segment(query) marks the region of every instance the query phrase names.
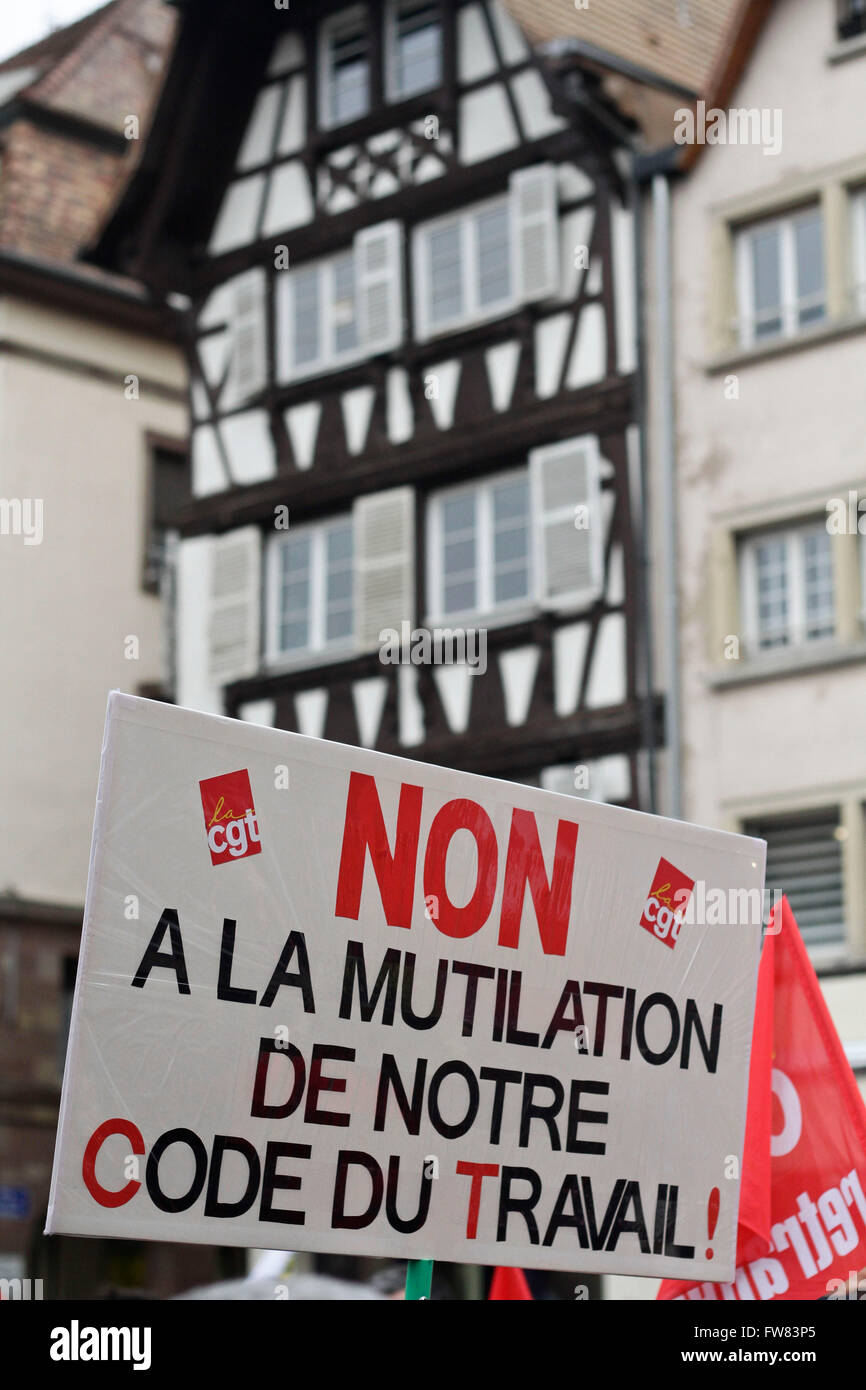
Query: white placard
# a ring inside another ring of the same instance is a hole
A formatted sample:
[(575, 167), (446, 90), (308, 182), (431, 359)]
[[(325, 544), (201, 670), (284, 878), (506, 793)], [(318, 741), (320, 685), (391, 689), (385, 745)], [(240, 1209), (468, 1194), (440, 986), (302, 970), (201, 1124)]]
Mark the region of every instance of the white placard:
[(532, 788), (113, 694), (109, 701), (86, 909), (47, 1228), (51, 1232), (449, 1260), (472, 1263), (725, 1280), (733, 1275), (749, 1052), (761, 931), (764, 843)]

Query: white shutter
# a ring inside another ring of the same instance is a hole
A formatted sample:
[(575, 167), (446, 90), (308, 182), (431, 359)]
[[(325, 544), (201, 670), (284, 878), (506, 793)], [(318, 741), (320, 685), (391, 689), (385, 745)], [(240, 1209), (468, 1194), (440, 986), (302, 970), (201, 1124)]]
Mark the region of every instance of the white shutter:
[(209, 682), (218, 686), (254, 674), (258, 668), (259, 656), (260, 572), (261, 537), (257, 527), (249, 526), (212, 539), (207, 644)]
[(368, 352), (382, 352), (398, 345), (403, 337), (402, 254), (402, 224), (396, 220), (362, 230), (355, 239), (356, 276), (360, 341)]
[(584, 607), (600, 595), (603, 579), (603, 543), (599, 480), (599, 451), (596, 436), (587, 436), (536, 449), (530, 455), (533, 511), (539, 561), (539, 599), (542, 604), (553, 607)]
[(553, 165), (543, 164), (517, 171), (511, 176), (510, 189), (515, 267), (515, 282), (518, 298), (524, 302), (554, 297), (559, 288), (558, 215), (556, 172)]
[(414, 621), (414, 490), (408, 486), (357, 499), (353, 509), (356, 564), (355, 627), (357, 647), (362, 650), (371, 650), (380, 646), (380, 632), (387, 628), (399, 629), (403, 620)]
[(845, 939), (845, 893), (841, 842), (837, 837), (840, 820), (839, 808), (835, 806), (794, 815), (760, 819), (744, 823), (743, 833), (765, 840), (767, 845), (765, 883), (768, 892), (787, 893), (794, 911), (800, 931), (807, 945), (842, 944)]
[(222, 403), (225, 408), (230, 408), (256, 394), (265, 387), (267, 376), (267, 334), (265, 312), (265, 272), (258, 266), (237, 277), (232, 285), (232, 317), (231, 322), (232, 344), (228, 378)]

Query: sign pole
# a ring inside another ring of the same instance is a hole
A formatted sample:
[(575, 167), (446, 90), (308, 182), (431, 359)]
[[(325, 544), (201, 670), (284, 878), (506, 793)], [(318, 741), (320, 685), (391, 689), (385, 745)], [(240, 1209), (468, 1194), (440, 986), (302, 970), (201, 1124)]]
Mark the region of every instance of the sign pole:
[(415, 1300), (430, 1300), (433, 1268), (433, 1260), (421, 1260), (408, 1260), (407, 1270), (405, 1296), (406, 1301)]

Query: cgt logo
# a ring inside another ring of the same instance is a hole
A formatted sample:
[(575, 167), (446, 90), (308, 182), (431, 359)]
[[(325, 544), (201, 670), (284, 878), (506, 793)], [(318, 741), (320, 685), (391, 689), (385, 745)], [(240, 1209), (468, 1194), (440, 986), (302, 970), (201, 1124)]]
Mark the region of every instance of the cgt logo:
[(214, 866), (261, 852), (260, 838), (248, 771), (244, 769), (201, 781), (200, 788), (208, 845)]
[(641, 926), (672, 949), (676, 945), (684, 913), (694, 886), (694, 882), (662, 857), (659, 862), (640, 922)]

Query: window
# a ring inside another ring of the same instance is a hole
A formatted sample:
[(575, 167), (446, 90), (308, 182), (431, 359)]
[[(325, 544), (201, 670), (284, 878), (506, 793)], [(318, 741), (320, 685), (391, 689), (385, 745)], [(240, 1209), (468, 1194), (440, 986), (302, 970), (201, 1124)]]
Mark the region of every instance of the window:
[(744, 822), (744, 833), (767, 841), (766, 877), (765, 882), (770, 904), (774, 902), (773, 892), (786, 892), (806, 944), (811, 946), (839, 942), (845, 937), (842, 850), (842, 837), (837, 806), (802, 814), (759, 819)]
[(602, 521), (598, 485), (599, 458), (596, 438), (591, 436), (533, 450), (529, 467), (477, 483), (448, 489), (431, 496), (428, 517), (428, 606), (434, 616), (453, 618), (523, 608), (530, 604), (571, 608), (584, 606), (600, 594), (603, 571)]
[(336, 364), (355, 354), (358, 347), (357, 307), (355, 259), (351, 253), (298, 270), (293, 281), (294, 298), (291, 332), (291, 358), (298, 372), (327, 363)]
[(866, 313), (866, 188), (860, 188), (853, 192), (850, 199), (851, 213), (851, 237), (852, 259), (851, 273), (852, 285), (852, 307), (861, 313)]
[(741, 345), (748, 346), (775, 338), (793, 336), (814, 323), (822, 321), (826, 314), (824, 279), (822, 218), (819, 208), (810, 208), (796, 214), (741, 229), (737, 234), (737, 257), (739, 329)]
[(170, 539), (179, 508), (190, 498), (187, 453), (182, 447), (165, 446), (153, 446), (151, 453), (150, 491), (148, 527), (146, 536), (142, 586), (148, 593), (163, 594), (169, 578), (167, 571), (170, 564)]
[(495, 608), (528, 599), (532, 590), (531, 578), (528, 474), (524, 471), (475, 486), (451, 490), (435, 497), (432, 515), (433, 535), (431, 594), (434, 610), (441, 615), (491, 611)]
[(520, 303), (549, 297), (557, 292), (559, 275), (556, 188), (552, 167), (541, 164), (513, 174), (509, 193), (417, 227), (413, 245), (418, 336), (421, 340), (510, 312)]
[(441, 80), (442, 35), (438, 4), (414, 0), (392, 0), (387, 11), (388, 99), (392, 101), (401, 100), (438, 86)]
[(365, 7), (356, 7), (338, 14), (323, 26), (322, 35), (321, 102), (320, 113), (322, 125), (329, 128), (344, 124), (364, 116), (370, 108), (370, 36), (368, 15)]
[(298, 667), (344, 660), (352, 651), (367, 652), (380, 648), (382, 629), (397, 628), (415, 613), (415, 489), (405, 485), (356, 497), (349, 513), (265, 535), (267, 528), (249, 524), (211, 539), (209, 576), (205, 601), (205, 632), (208, 684), (219, 688), (262, 673), (263, 666), (292, 663)]
[(421, 229), (419, 244), (419, 286), (424, 300), (419, 305), (419, 319), (431, 334), (507, 311), (514, 306), (511, 234), (508, 198), (503, 198), (479, 208), (437, 222)]
[(277, 368), (279, 381), (286, 381), (330, 370), (397, 345), (403, 337), (402, 291), (402, 234), (400, 224), (392, 221), (361, 231), (350, 251), (279, 274), (276, 284), (277, 344)]
[(21, 966), (19, 940), (13, 933), (5, 933), (0, 946), (0, 1027), (15, 1027), (18, 1023)]
[[(384, 34), (372, 32), (368, 7), (360, 5), (342, 11), (323, 23), (321, 31), (319, 115), (322, 128), (332, 129), (359, 119), (383, 99), (392, 102), (402, 101), (441, 85), (443, 44), (441, 5), (434, 0), (387, 0), (383, 11)], [(384, 71), (382, 84), (371, 60), (372, 45), (381, 39), (384, 46)]]
[(763, 651), (781, 647), (789, 647), (833, 637), (835, 633), (834, 578), (830, 536), (823, 522), (803, 527), (751, 536), (742, 541), (740, 552), (743, 610), (748, 643), (751, 651)]
[(358, 346), (358, 337), (355, 258), (352, 252), (336, 258), (333, 263), (333, 303), (334, 345), (335, 353), (339, 358), (355, 351)]
[(845, 40), (866, 33), (866, 0), (837, 0), (837, 32), (839, 40)]
[(352, 644), (354, 616), (353, 589), (353, 531), (351, 517), (343, 517), (328, 523), (299, 528), (272, 542), (270, 558), (270, 656), (272, 660)]

